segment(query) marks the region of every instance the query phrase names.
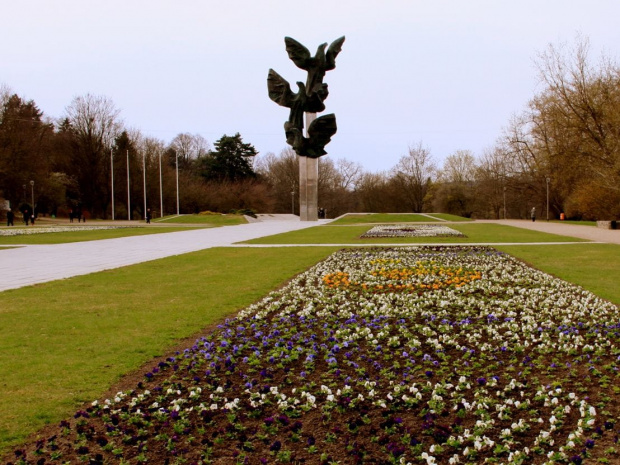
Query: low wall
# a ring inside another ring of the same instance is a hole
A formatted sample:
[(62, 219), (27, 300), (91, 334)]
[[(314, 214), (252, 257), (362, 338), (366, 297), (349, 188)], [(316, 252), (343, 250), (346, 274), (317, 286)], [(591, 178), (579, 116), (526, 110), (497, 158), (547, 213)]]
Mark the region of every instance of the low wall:
[(598, 228), (607, 229), (616, 229), (617, 227), (617, 222), (614, 220), (610, 221), (597, 221), (597, 226)]

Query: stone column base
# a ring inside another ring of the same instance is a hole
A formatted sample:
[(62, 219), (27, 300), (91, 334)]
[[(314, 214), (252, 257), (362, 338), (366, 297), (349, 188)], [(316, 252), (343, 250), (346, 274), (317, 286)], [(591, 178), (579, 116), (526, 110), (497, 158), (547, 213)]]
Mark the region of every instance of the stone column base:
[(318, 159), (299, 156), (300, 180), (300, 221), (318, 221)]

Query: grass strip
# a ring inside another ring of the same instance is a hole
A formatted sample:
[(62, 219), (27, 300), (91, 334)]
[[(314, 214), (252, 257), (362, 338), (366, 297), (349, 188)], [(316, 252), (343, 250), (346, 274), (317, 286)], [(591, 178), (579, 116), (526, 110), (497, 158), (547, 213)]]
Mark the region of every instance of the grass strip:
[(579, 242), (584, 240), (570, 237), (523, 229), (505, 225), (484, 223), (480, 224), (451, 224), (450, 227), (463, 233), (467, 237), (463, 238), (440, 237), (434, 238), (430, 237), (380, 238), (363, 239), (359, 237), (370, 229), (370, 225), (360, 226), (349, 226), (345, 227), (335, 226), (331, 224), (259, 238), (245, 243), (252, 244), (382, 244), (451, 243), (498, 243), (515, 242), (519, 243), (532, 242)]
[(497, 249), (507, 252), (521, 259), (532, 266), (565, 280), (581, 286), (603, 298), (620, 306), (620, 266), (620, 244), (567, 244), (553, 247), (535, 246), (498, 246)]
[(564, 224), (568, 224), (584, 226), (592, 226), (596, 227), (598, 222), (594, 221), (573, 220), (551, 220), (551, 222), (555, 223)]
[(442, 213), (429, 213), (428, 215), (432, 217), (440, 219), (445, 221), (456, 222), (466, 222), (473, 221), (472, 219), (450, 214)]
[(80, 242), (127, 237), (147, 235), (183, 231), (189, 229), (182, 227), (143, 227), (96, 230), (81, 230), (77, 226), (75, 231), (65, 232), (53, 232), (28, 235), (6, 236), (0, 236), (0, 245), (23, 244), (56, 244), (76, 242)]
[(46, 424), (59, 421), (73, 413), (82, 402), (96, 399), (123, 375), (136, 369), (155, 356), (162, 355), (180, 340), (189, 337), (253, 302), (291, 277), (332, 253), (334, 248), (299, 247), (285, 250), (274, 248), (230, 248), (212, 249), (103, 272), (0, 293), (0, 454)]
[[(433, 219), (432, 217), (420, 214), (386, 214), (383, 213), (379, 214), (349, 214), (330, 223), (331, 224), (338, 224), (342, 225), (355, 224), (382, 223), (415, 222), (427, 222), (441, 221), (438, 219)], [(435, 217), (439, 215), (431, 215)]]
[(242, 215), (232, 214), (213, 214), (209, 215), (195, 214), (185, 215), (165, 217), (161, 219), (153, 220), (153, 223), (176, 224), (206, 224), (216, 226), (226, 226), (231, 225), (246, 224), (247, 222), (246, 218)]

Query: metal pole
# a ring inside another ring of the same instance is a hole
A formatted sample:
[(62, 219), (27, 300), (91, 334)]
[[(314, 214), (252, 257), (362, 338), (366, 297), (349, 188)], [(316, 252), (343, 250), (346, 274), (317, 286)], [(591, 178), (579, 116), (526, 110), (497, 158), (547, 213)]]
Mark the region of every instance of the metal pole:
[(114, 197), (114, 184), (113, 163), (113, 149), (110, 150), (111, 166), (111, 206), (112, 218), (113, 222), (115, 220)]
[(161, 152), (160, 150), (159, 157), (159, 162), (160, 192), (160, 217), (163, 217), (163, 200), (162, 181), (162, 173), (161, 156)]
[(178, 166), (178, 153), (176, 153), (176, 183), (177, 203), (177, 215), (180, 215), (179, 202), (179, 185)]
[(293, 215), (295, 210), (294, 207), (294, 197), (295, 191), (293, 190), (291, 191), (292, 201), (292, 213)]
[(549, 185), (550, 179), (548, 176), (546, 179), (547, 201), (546, 212), (546, 220), (549, 221)]
[(506, 219), (506, 187), (504, 187), (503, 190), (504, 209), (504, 219)]
[(32, 207), (33, 208), (32, 212), (32, 216), (35, 217), (35, 212), (34, 193), (34, 182), (32, 179), (30, 182), (31, 187), (31, 191)]
[(144, 211), (143, 209), (144, 216), (145, 221), (146, 219), (147, 202), (146, 193), (146, 175), (145, 158), (145, 154), (143, 151), (143, 188), (144, 206)]
[(128, 207), (128, 220), (131, 220), (131, 213), (130, 192), (130, 177), (129, 156), (129, 150), (127, 150), (127, 189), (128, 203), (127, 201)]

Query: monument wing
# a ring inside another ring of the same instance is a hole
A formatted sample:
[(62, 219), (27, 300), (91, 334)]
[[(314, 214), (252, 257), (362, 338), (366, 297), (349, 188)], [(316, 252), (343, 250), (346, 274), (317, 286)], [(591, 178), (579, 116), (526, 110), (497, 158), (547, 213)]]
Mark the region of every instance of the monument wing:
[(268, 73), (267, 83), (268, 87), (268, 94), (271, 100), (282, 106), (290, 108), (292, 104), (292, 100), (294, 96), (293, 92), (291, 91), (290, 84), (276, 72), (271, 68)]
[(293, 61), (296, 66), (302, 69), (307, 70), (313, 65), (313, 59), (308, 49), (296, 40), (289, 37), (285, 37), (285, 42), (286, 50), (290, 59)]

